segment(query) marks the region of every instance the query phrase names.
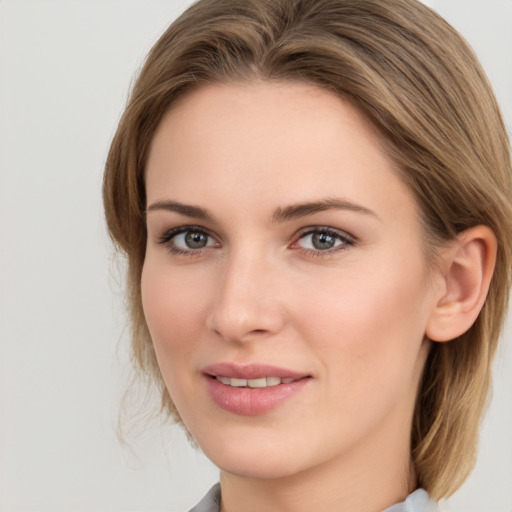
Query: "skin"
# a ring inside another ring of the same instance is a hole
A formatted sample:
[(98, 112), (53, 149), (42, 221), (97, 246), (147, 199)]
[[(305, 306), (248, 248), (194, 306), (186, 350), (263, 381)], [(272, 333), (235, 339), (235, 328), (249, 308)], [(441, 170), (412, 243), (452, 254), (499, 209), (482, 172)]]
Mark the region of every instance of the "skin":
[[(226, 512), (340, 510), (376, 512), (402, 500), (417, 486), (410, 460), (410, 433), (415, 397), (430, 344), (424, 335), (441, 296), (446, 292), (442, 276), (432, 275), (422, 248), (422, 234), (416, 202), (394, 170), (379, 134), (355, 108), (328, 92), (302, 83), (255, 82), (248, 84), (210, 85), (192, 92), (171, 106), (153, 138), (146, 173), (148, 243), (142, 278), (143, 307), (164, 381), (185, 425), (208, 457), (221, 469), (222, 509)], [(211, 364), (228, 361), (239, 364), (266, 363), (305, 373), (311, 377), (301, 391), (269, 413), (253, 416), (237, 415), (217, 406), (206, 391), (202, 368)], [(271, 216), (291, 205), (327, 200), (350, 201), (351, 208), (331, 208), (275, 222)], [(187, 247), (184, 235), (168, 238), (169, 229), (198, 225), (207, 235), (207, 245), (200, 249)], [(310, 228), (327, 228), (341, 235), (330, 250), (315, 250)], [(169, 200), (206, 209), (212, 218), (198, 218), (193, 211), (170, 211)]]

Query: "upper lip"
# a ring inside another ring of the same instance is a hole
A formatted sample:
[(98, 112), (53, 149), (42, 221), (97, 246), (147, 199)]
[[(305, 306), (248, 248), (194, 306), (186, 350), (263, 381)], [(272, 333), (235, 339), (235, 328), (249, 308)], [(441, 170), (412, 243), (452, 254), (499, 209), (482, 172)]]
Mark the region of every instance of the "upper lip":
[(266, 364), (259, 364), (255, 363), (242, 365), (228, 362), (223, 362), (206, 366), (202, 371), (204, 374), (216, 377), (223, 377), (243, 379), (257, 379), (265, 377), (278, 377), (282, 379), (290, 378), (297, 379), (308, 377), (309, 374), (302, 372), (289, 369)]

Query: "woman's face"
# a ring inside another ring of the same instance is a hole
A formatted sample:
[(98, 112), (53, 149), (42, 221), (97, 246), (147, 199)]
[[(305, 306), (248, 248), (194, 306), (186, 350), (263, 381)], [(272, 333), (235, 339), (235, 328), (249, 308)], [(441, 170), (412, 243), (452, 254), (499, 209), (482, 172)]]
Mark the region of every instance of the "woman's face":
[(330, 93), (306, 84), (257, 82), (248, 84), (213, 85), (194, 91), (177, 102), (165, 116), (154, 137), (146, 167), (148, 247), (141, 280), (144, 311), (165, 383), (184, 423), (209, 458), (227, 473), (258, 478), (283, 477), (331, 464), (361, 468), (371, 463), (372, 469), (399, 460), (407, 466), (412, 413), (417, 387), (428, 350), (423, 334), (436, 301), (435, 284), (423, 253), (419, 216), (413, 197), (394, 171), (377, 133), (356, 109)]

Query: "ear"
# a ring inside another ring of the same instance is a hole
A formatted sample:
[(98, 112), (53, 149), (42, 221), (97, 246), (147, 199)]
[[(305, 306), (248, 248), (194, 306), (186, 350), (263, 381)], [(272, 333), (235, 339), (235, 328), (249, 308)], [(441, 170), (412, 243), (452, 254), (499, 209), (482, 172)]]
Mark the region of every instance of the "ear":
[(427, 324), (426, 335), (432, 341), (442, 342), (451, 340), (465, 333), (473, 324), (477, 318), (485, 301), (496, 262), (497, 246), (496, 238), (492, 230), (486, 226), (479, 225), (462, 232), (448, 249), (443, 253), (441, 277), (442, 283), (434, 308)]

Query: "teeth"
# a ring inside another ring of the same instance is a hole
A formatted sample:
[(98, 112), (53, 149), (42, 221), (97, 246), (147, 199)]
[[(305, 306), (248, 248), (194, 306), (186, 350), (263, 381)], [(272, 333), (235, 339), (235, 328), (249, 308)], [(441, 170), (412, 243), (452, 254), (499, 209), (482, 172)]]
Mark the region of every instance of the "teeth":
[(245, 379), (231, 378), (230, 381), (230, 385), (233, 387), (243, 387), (247, 386), (248, 381)]
[(226, 377), (218, 376), (215, 378), (222, 383), (234, 387), (264, 388), (278, 385), (282, 383), (292, 383), (295, 379), (291, 378), (267, 377), (260, 378), (256, 379), (246, 379), (232, 378)]
[(267, 387), (267, 378), (263, 377), (264, 378), (256, 379), (251, 379), (247, 381), (250, 388), (262, 388)]
[(267, 384), (267, 386), (273, 386), (281, 384), (282, 380), (281, 378), (277, 377), (268, 377), (266, 378)]

